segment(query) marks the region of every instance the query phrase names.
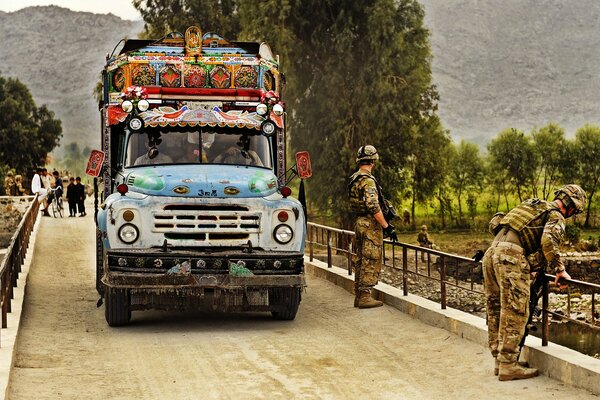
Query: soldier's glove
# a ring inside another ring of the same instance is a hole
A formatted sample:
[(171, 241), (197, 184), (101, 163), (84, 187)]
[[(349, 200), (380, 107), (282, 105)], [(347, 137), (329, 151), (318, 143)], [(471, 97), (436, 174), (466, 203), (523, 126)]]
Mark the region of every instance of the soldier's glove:
[(473, 257), (471, 258), (476, 262), (477, 262), (481, 261), (484, 256), (484, 251), (482, 250), (477, 250), (477, 251)]
[(387, 227), (383, 229), (384, 238), (388, 238), (394, 242), (398, 242), (398, 239), (396, 234), (395, 227), (391, 224), (389, 222)]

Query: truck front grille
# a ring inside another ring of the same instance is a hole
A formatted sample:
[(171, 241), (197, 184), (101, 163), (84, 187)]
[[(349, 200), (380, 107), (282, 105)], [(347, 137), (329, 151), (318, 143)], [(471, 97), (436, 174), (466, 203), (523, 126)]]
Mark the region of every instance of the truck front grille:
[(153, 212), (153, 232), (164, 234), (166, 239), (177, 240), (190, 240), (206, 242), (247, 240), (251, 234), (260, 233), (260, 213), (251, 212), (248, 207), (233, 205), (215, 205), (183, 204), (181, 205), (165, 205), (161, 211)]

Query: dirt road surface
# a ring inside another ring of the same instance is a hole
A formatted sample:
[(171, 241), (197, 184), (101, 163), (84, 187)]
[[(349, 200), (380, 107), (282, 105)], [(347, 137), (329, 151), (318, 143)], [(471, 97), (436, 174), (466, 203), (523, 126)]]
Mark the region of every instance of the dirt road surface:
[(507, 398), (540, 399), (557, 398), (598, 399), (588, 392), (565, 386), (545, 377), (513, 382), (499, 382), (492, 374), (491, 358), (482, 347), (442, 330), (425, 325), (388, 306), (369, 310), (352, 308), (353, 296), (330, 283), (310, 277), (296, 321), (276, 321), (266, 314), (134, 312), (131, 325), (112, 329), (105, 324), (103, 307), (96, 308), (97, 295), (94, 286), (94, 226), (91, 212), (85, 218), (43, 219), (38, 233), (33, 262), (28, 279), (22, 322), (7, 394), (8, 399), (294, 399), (496, 399)]

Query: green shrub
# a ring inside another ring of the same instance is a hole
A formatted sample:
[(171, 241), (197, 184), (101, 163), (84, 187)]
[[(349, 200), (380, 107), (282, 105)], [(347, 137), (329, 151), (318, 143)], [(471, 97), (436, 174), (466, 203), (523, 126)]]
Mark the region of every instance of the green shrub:
[(570, 244), (575, 245), (580, 241), (581, 230), (578, 226), (571, 224), (567, 224), (569, 225), (566, 225), (565, 233), (566, 239)]

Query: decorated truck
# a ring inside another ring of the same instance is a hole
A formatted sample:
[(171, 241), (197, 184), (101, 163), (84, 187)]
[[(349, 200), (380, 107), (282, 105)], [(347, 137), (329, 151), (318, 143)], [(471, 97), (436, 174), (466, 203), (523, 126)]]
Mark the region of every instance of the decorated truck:
[(266, 43), (231, 42), (213, 33), (202, 33), (199, 27), (189, 27), (184, 34), (175, 32), (159, 40), (126, 40), (118, 54), (109, 55), (103, 72), (103, 100), (100, 104), (103, 149), (92, 155), (90, 162), (104, 188), (97, 214), (97, 289), (105, 305), (105, 318), (110, 327), (130, 322), (132, 310), (157, 309), (171, 310), (196, 309), (270, 312), (276, 319), (291, 320), (295, 318), (305, 283), (303, 258), (305, 234), (305, 205), (291, 197), (291, 189), (286, 185), (295, 176), (310, 177), (310, 161), (306, 152), (296, 153), (296, 165), (286, 169), (285, 104), (279, 99), (284, 79), (279, 70), (279, 61)]

